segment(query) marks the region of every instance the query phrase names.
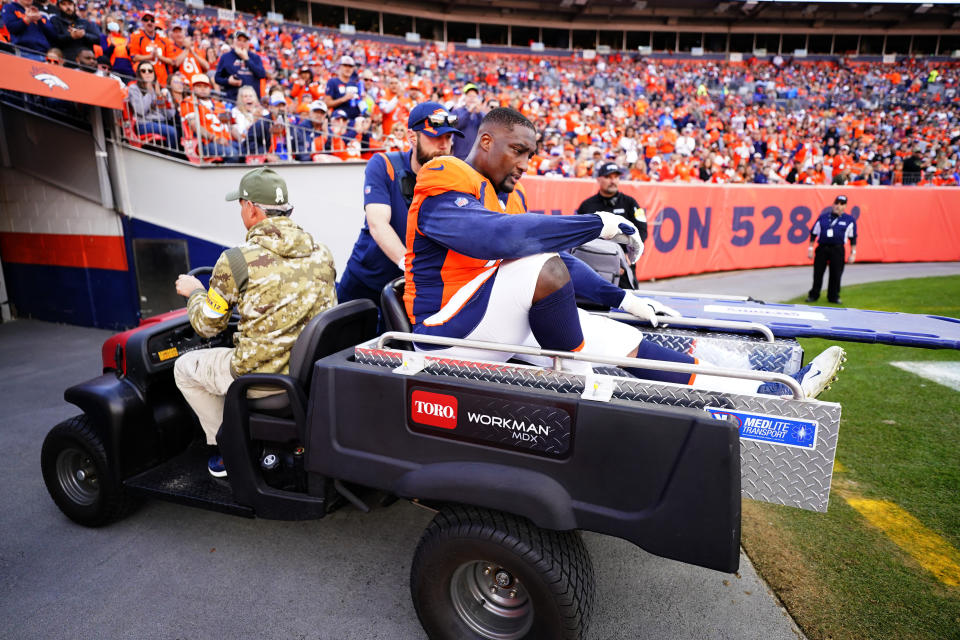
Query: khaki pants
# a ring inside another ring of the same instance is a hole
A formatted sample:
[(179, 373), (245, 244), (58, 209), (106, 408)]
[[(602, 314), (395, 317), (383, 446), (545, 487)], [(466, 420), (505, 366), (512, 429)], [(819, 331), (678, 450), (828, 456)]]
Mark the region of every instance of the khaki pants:
[(225, 395), (234, 379), (230, 370), (230, 363), (234, 352), (233, 348), (218, 347), (191, 351), (179, 357), (174, 366), (174, 377), (177, 386), (198, 417), (206, 437), (207, 444), (216, 445), (216, 435), (221, 425), (223, 418)]
[[(216, 435), (222, 423), (225, 403), (225, 394), (234, 380), (230, 368), (234, 348), (213, 348), (201, 349), (184, 354), (175, 362), (174, 375), (176, 385), (198, 417), (206, 437), (207, 444), (216, 445)], [(258, 389), (252, 388), (247, 391), (247, 398), (260, 398), (284, 392), (280, 390)]]

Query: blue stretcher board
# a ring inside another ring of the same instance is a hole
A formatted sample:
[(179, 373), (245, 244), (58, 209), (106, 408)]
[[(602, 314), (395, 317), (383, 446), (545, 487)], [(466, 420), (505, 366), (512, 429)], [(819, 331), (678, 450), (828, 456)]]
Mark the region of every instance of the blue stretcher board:
[(857, 342), (862, 342), (937, 349), (960, 349), (960, 319), (939, 316), (835, 307), (785, 304), (736, 299), (705, 298), (677, 295), (652, 295), (645, 293), (680, 312), (685, 318), (702, 318), (756, 322), (768, 326), (776, 337), (814, 337)]

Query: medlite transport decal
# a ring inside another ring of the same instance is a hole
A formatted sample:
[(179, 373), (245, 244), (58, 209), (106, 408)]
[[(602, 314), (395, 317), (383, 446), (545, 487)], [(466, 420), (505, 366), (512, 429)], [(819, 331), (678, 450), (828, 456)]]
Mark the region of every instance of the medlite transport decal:
[(706, 409), (714, 419), (731, 419), (738, 425), (741, 439), (756, 441), (811, 450), (815, 450), (818, 422), (811, 420), (806, 420), (761, 414), (750, 413), (736, 410), (707, 407)]
[(413, 431), (493, 445), (502, 448), (515, 449), (557, 457), (565, 456), (570, 449), (572, 420), (570, 412), (561, 407), (535, 403), (520, 402), (459, 391), (452, 393), (439, 393), (411, 387), (409, 397), (409, 425)]

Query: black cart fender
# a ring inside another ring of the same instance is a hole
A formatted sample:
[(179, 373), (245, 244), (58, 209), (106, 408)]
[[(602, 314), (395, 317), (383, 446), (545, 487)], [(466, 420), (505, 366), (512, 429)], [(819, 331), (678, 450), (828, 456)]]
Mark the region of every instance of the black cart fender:
[[(99, 431), (105, 447), (111, 470), (118, 475), (117, 480), (127, 478), (140, 470), (156, 458), (162, 448), (154, 422), (140, 390), (130, 382), (112, 373), (108, 373), (68, 388), (64, 393), (64, 399), (91, 417), (95, 428)], [(131, 433), (135, 427), (136, 433)]]
[(571, 530), (577, 526), (569, 494), (560, 483), (542, 473), (499, 464), (447, 462), (428, 464), (408, 472), (397, 479), (392, 492), (406, 498), (417, 498), (426, 502), (462, 503), (493, 509), (527, 517), (540, 527), (556, 530)]

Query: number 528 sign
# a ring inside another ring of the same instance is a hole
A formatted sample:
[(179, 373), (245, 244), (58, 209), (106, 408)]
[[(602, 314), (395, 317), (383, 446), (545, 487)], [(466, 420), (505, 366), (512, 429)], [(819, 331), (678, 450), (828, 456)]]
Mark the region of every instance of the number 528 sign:
[[(771, 245), (800, 245), (808, 242), (811, 227), (819, 215), (831, 211), (829, 206), (816, 213), (807, 205), (797, 205), (792, 207), (741, 205), (733, 204), (727, 212), (718, 212), (712, 207), (690, 207), (686, 212), (670, 206), (663, 207), (654, 218), (650, 234), (656, 252), (668, 254), (677, 250), (716, 249), (717, 245), (725, 243), (734, 248)], [(855, 206), (849, 212), (856, 220), (860, 214), (859, 207)]]

